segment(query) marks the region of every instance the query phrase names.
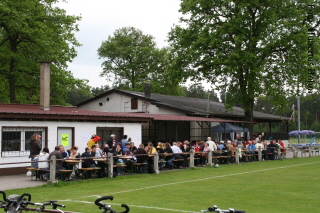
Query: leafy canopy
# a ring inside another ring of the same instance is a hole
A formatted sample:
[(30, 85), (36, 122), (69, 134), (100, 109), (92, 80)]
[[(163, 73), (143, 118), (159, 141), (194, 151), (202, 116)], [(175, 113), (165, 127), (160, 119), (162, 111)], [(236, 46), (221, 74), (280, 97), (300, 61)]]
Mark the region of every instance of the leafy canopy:
[(71, 62), (76, 55), (75, 47), (80, 45), (74, 36), (74, 32), (79, 31), (76, 22), (80, 20), (80, 17), (66, 15), (65, 10), (53, 6), (58, 0), (43, 0), (39, 1), (31, 0), (21, 0), (19, 1), (5, 0), (0, 1), (0, 77), (4, 79), (3, 86), (6, 95), (2, 97), (1, 101), (6, 101), (24, 103), (38, 103), (39, 89), (39, 63), (45, 61), (51, 62), (51, 88), (52, 104), (65, 104), (66, 92), (69, 88), (80, 86), (81, 88), (86, 83), (84, 80), (74, 79), (71, 73), (66, 70), (67, 62)]
[[(297, 85), (305, 89), (308, 72), (308, 29), (312, 26), (319, 32), (319, 7), (315, 8), (314, 19), (312, 23), (306, 21), (308, 13), (308, 5), (314, 2), (310, 0), (299, 1), (291, 0), (253, 0), (248, 1), (222, 0), (182, 0), (180, 12), (182, 12), (181, 26), (175, 26), (169, 34), (170, 43), (174, 50), (176, 59), (176, 68), (183, 72), (185, 78), (202, 79), (208, 80), (222, 90), (227, 91), (226, 106), (230, 109), (236, 102), (245, 109), (245, 119), (252, 122), (254, 101), (261, 95), (269, 96), (276, 105), (286, 106), (286, 95), (295, 93)], [(319, 61), (318, 40), (314, 41), (314, 58)]]

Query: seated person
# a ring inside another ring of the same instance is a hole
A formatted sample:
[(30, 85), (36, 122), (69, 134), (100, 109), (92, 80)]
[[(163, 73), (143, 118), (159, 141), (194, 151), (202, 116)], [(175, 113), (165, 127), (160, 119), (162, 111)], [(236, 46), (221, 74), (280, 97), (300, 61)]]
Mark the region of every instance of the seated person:
[(246, 154), (254, 154), (256, 150), (256, 148), (254, 144), (253, 144), (251, 140), (250, 141), (249, 139), (248, 144), (246, 147), (247, 151)]
[(56, 177), (59, 177), (60, 175), (60, 170), (65, 170), (65, 169), (62, 164), (62, 161), (58, 159), (62, 159), (61, 153), (60, 150), (60, 146), (56, 146), (54, 151), (49, 154), (49, 158), (50, 160), (52, 156), (55, 156), (57, 161), (56, 162)]
[(200, 165), (201, 165), (205, 166), (206, 164), (206, 162), (208, 158), (208, 154), (210, 150), (209, 145), (209, 143), (205, 142), (204, 145), (205, 145), (203, 151), (203, 152), (200, 157)]
[(116, 148), (115, 150), (118, 156), (122, 156), (122, 152), (123, 154), (122, 150), (121, 145), (120, 143), (117, 143)]
[(95, 167), (95, 163), (92, 158), (93, 157), (90, 152), (90, 150), (87, 146), (85, 149), (85, 151), (82, 155), (81, 157), (84, 158), (91, 158), (89, 159), (83, 159), (82, 166), (82, 168), (88, 168)]
[[(147, 152), (146, 152), (143, 144), (140, 144), (138, 148), (134, 153), (135, 156), (137, 160), (136, 162), (139, 163), (145, 163), (147, 162), (146, 158), (147, 160)], [(147, 164), (144, 165), (139, 167), (139, 169), (138, 173), (144, 173), (147, 166)]]
[(133, 144), (135, 143), (131, 141), (130, 143), (129, 141), (130, 147), (129, 148), (131, 153), (134, 153), (137, 149), (137, 147)]
[(126, 152), (129, 151), (129, 153), (131, 153), (130, 148), (130, 143), (126, 143), (124, 149), (123, 147), (123, 152), (126, 156)]
[[(222, 156), (231, 156), (229, 149), (230, 148), (226, 145), (228, 144), (224, 144), (224, 147), (222, 149)], [(228, 164), (228, 158), (220, 158), (221, 160), (221, 162), (219, 163), (224, 164), (222, 163)]]
[[(174, 141), (173, 146), (171, 146), (172, 152), (173, 150), (175, 160), (179, 159), (183, 159), (185, 158), (181, 156), (182, 150), (178, 147), (176, 141), (175, 143)], [(185, 163), (186, 162), (182, 161), (181, 160), (179, 168), (182, 169), (180, 168), (184, 168), (185, 164)]]
[(173, 169), (174, 166), (173, 161), (175, 159), (173, 155), (171, 155), (173, 152), (169, 143), (167, 143), (169, 142), (165, 143), (165, 147), (164, 152), (165, 159), (167, 164), (170, 169)]
[[(39, 157), (39, 161), (44, 161), (49, 160), (49, 151), (48, 147), (46, 147), (40, 152)], [(48, 170), (49, 168), (49, 162), (38, 162), (38, 168), (41, 170)], [(49, 172), (45, 172), (42, 177), (44, 181), (49, 179)]]
[(104, 145), (103, 154), (104, 156), (108, 156), (106, 155), (110, 152), (109, 145), (107, 144)]

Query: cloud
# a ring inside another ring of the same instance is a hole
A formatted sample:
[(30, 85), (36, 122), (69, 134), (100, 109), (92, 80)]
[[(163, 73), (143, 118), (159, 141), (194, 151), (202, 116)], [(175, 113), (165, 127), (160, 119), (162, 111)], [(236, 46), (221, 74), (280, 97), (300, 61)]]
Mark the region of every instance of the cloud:
[(153, 36), (159, 48), (166, 46), (167, 35), (173, 25), (178, 23), (179, 18), (181, 15), (178, 11), (180, 7), (180, 0), (69, 0), (68, 3), (60, 2), (56, 5), (66, 10), (68, 15), (81, 15), (82, 19), (79, 23), (79, 27), (80, 31), (75, 34), (76, 37), (83, 46), (77, 48), (78, 56), (69, 64), (69, 68), (76, 78), (89, 79), (89, 86), (99, 87), (108, 83), (99, 75), (102, 70), (101, 66), (102, 60), (98, 59), (97, 50), (103, 41), (107, 40), (108, 36), (112, 36), (115, 30), (124, 27), (132, 26), (141, 30), (145, 33)]

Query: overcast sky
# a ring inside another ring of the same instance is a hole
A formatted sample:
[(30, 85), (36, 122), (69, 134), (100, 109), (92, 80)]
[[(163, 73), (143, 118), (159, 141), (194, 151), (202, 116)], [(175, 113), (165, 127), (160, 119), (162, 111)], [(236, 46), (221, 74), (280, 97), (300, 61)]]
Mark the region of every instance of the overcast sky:
[(107, 39), (109, 35), (112, 36), (115, 30), (124, 27), (132, 26), (143, 31), (144, 34), (149, 34), (153, 36), (159, 48), (167, 46), (167, 35), (173, 25), (179, 23), (179, 18), (181, 15), (178, 11), (180, 7), (180, 0), (68, 0), (68, 3), (60, 2), (57, 6), (66, 10), (68, 15), (78, 15), (82, 16), (79, 26), (80, 31), (76, 33), (76, 37), (82, 46), (77, 48), (78, 56), (69, 65), (68, 69), (72, 71), (74, 77), (89, 80), (89, 85), (93, 87), (99, 87), (108, 84), (104, 77), (99, 76), (102, 70), (101, 64), (102, 60), (98, 58), (97, 50), (103, 41)]

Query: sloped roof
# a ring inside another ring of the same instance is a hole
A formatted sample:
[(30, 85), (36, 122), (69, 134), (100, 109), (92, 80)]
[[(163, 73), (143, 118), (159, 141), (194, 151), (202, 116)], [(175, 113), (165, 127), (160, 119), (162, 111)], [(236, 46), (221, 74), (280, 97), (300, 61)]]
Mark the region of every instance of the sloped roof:
[(141, 122), (155, 120), (185, 121), (222, 122), (242, 122), (238, 121), (227, 120), (216, 118), (209, 118), (188, 116), (159, 114), (128, 113), (106, 112), (79, 109), (74, 106), (50, 106), (50, 110), (45, 110), (39, 107), (39, 105), (23, 104), (0, 104), (0, 119), (9, 119), (48, 120), (67, 120), (98, 121), (122, 121)]
[[(202, 117), (207, 115), (208, 100), (204, 99), (185, 97), (164, 95), (151, 93), (150, 98), (145, 97), (143, 92), (139, 92), (123, 90), (118, 90), (114, 89), (93, 98), (85, 101), (77, 105), (78, 106), (88, 103), (94, 100), (115, 92), (142, 99), (144, 99), (160, 107), (168, 108), (177, 110), (191, 116), (198, 116)], [(244, 110), (239, 107), (233, 107), (233, 111), (227, 111), (223, 103), (213, 101), (209, 101), (209, 113), (210, 117), (217, 117), (225, 119), (244, 119)], [(260, 121), (288, 121), (290, 118), (281, 116), (254, 111), (253, 114), (255, 120)]]
[(104, 112), (89, 110), (78, 109), (77, 107), (73, 106), (50, 106), (49, 110), (42, 109), (39, 105), (23, 104), (0, 104), (0, 119), (7, 118), (27, 119), (31, 119), (62, 120), (115, 120), (120, 121), (118, 120), (133, 121), (146, 121), (154, 119), (152, 116), (142, 116), (138, 114), (122, 113), (108, 112)]

